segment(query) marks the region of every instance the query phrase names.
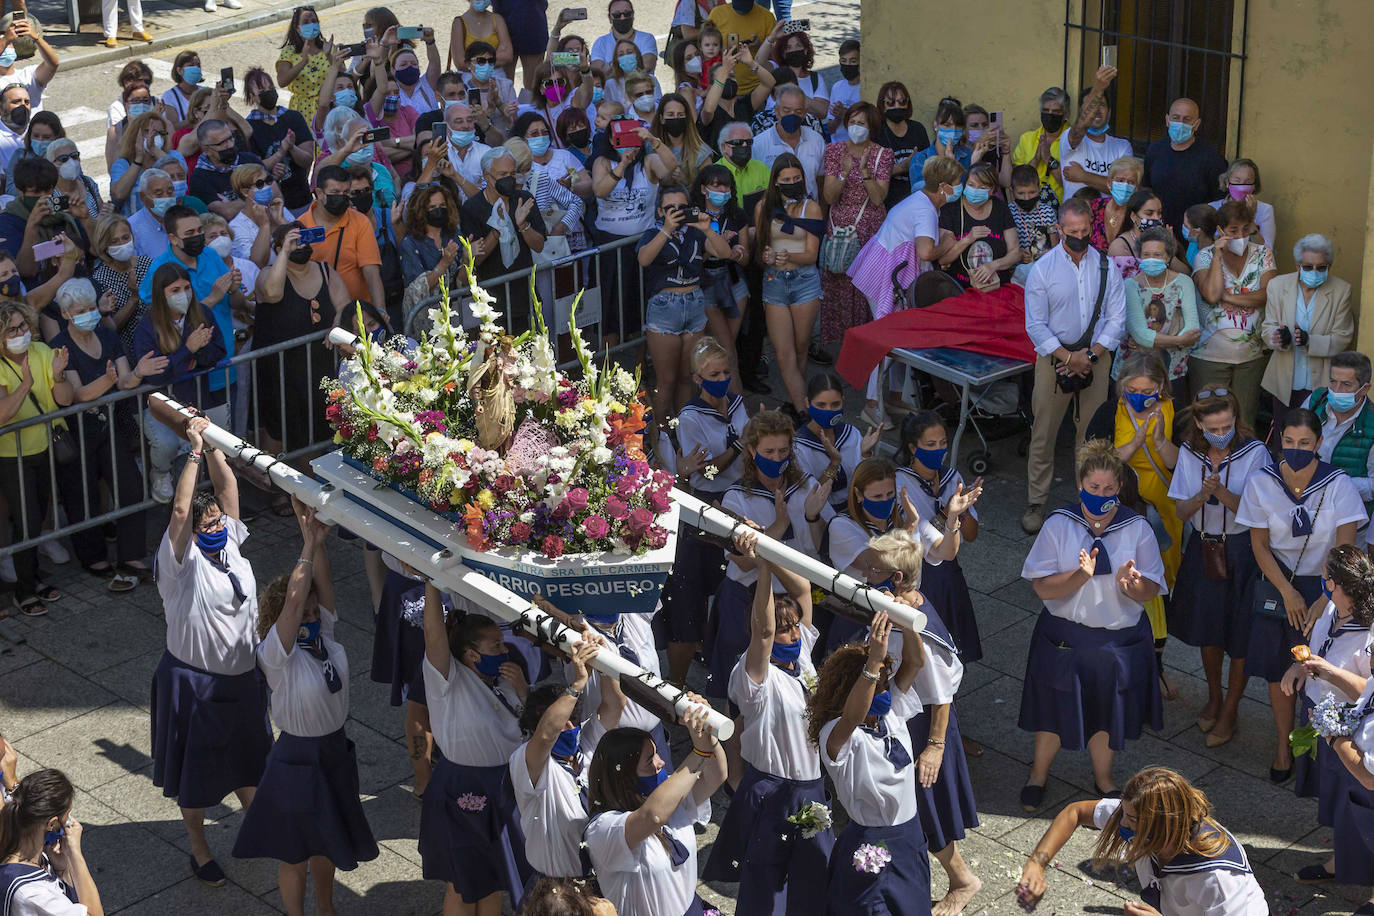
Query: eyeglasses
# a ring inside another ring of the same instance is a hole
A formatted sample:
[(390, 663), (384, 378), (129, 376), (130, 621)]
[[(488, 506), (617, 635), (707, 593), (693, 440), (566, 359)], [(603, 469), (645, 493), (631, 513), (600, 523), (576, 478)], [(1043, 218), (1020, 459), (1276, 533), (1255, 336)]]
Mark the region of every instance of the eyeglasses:
[(75, 150), (67, 154), (59, 155), (56, 159), (56, 164), (60, 165), (68, 161), (80, 161), (80, 152)]
[(556, 87), (568, 88), (568, 81), (563, 77), (559, 76), (554, 78), (547, 78), (541, 81), (541, 89)]
[(611, 21), (626, 21), (632, 19), (634, 14), (630, 13), (613, 14), (609, 17)]
[(1206, 389), (1198, 392), (1195, 396), (1195, 401), (1200, 401), (1215, 398), (1225, 397), (1230, 394), (1229, 389), (1222, 387), (1211, 389)]
[(257, 180), (249, 183), (249, 186), (258, 189), (266, 187), (271, 183), (266, 179), (257, 179)]
[(495, 58), (490, 56), (484, 56), (482, 57), (475, 57), (471, 59), (471, 63), (476, 64), (495, 64)]
[(751, 139), (741, 139), (737, 140), (729, 140), (723, 141), (723, 145), (734, 146), (752, 147), (754, 141)]

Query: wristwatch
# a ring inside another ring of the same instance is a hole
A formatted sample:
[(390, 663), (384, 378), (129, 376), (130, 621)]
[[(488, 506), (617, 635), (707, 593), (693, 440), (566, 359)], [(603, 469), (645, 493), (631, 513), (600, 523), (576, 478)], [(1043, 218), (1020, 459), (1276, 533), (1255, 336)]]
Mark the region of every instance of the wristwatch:
[(581, 693), (570, 685), (565, 687), (564, 694), (575, 699), (580, 698)]
[(1099, 356), (1096, 352), (1089, 350), (1088, 354), (1088, 358), (1091, 364), (1096, 364), (1099, 360)]

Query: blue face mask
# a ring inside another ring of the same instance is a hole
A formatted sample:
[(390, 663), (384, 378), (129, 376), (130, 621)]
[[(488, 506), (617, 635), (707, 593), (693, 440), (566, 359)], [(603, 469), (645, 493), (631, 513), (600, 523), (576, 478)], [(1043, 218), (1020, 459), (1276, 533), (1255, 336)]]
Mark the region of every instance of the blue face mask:
[(480, 82), (485, 82), (490, 79), (494, 71), (494, 64), (486, 63), (480, 63), (473, 66), (473, 77)]
[(770, 459), (756, 453), (753, 457), (756, 468), (760, 474), (774, 480), (781, 476), (784, 470), (790, 461), (790, 456), (779, 461)]
[(537, 157), (543, 155), (549, 151), (551, 144), (551, 138), (547, 135), (526, 138), (526, 141), (532, 155)]
[(351, 89), (341, 89), (334, 92), (334, 100), (336, 107), (351, 109), (355, 106), (358, 100), (357, 93)]
[(45, 155), (52, 141), (50, 140), (32, 140), (31, 138), (30, 143), (33, 153), (37, 156), (41, 157)]
[(918, 461), (925, 467), (934, 470), (942, 467), (949, 448), (933, 449), (927, 449), (916, 447), (914, 449), (914, 457)]
[(321, 621), (317, 619), (313, 621), (301, 623), (297, 636), (297, 643), (304, 644), (312, 644), (319, 638), (321, 629)]
[(1203, 434), (1206, 441), (1212, 446), (1218, 449), (1224, 449), (1229, 446), (1235, 435), (1235, 429), (1233, 428), (1224, 433), (1212, 433), (1204, 431)]
[(1293, 471), (1300, 471), (1306, 468), (1316, 457), (1315, 451), (1295, 448), (1283, 448), (1282, 453), (1283, 459)]
[(1125, 205), (1135, 191), (1135, 186), (1126, 182), (1118, 181), (1111, 181), (1110, 193), (1114, 202), (1119, 205)]
[(593, 105), (600, 104), (604, 99), (604, 89), (600, 86), (594, 86), (592, 90), (591, 98)]
[(1182, 122), (1170, 122), (1168, 125), (1168, 134), (1171, 141), (1175, 143), (1186, 143), (1193, 137), (1194, 129), (1192, 125)]
[(890, 593), (894, 593), (895, 589), (892, 576), (890, 575), (882, 581), (875, 583), (869, 583), (872, 588)]
[(706, 190), (706, 198), (710, 206), (720, 208), (726, 206), (732, 196), (729, 191), (720, 191)]
[(873, 518), (885, 521), (891, 517), (896, 501), (895, 495), (887, 500), (875, 500), (864, 498), (862, 502), (863, 509)]
[(647, 798), (660, 785), (667, 779), (666, 767), (658, 769), (653, 776), (647, 777), (641, 776), (637, 778), (638, 786), (640, 793)]
[(1145, 394), (1132, 392), (1124, 392), (1124, 397), (1131, 409), (1137, 413), (1143, 413), (1148, 410), (1159, 402), (1159, 395), (1154, 393)]
[(552, 747), (552, 755), (564, 758), (571, 758), (576, 754), (579, 742), (580, 725), (562, 731)]
[(946, 202), (956, 202), (960, 200), (964, 190), (963, 184), (954, 185), (951, 192), (947, 195)]
[(1300, 270), (1300, 278), (1303, 285), (1313, 290), (1326, 282), (1329, 276), (1329, 270), (1308, 269), (1304, 268)]
[(1084, 489), (1080, 489), (1080, 500), (1086, 512), (1094, 516), (1102, 516), (1111, 511), (1117, 504), (1117, 495), (1103, 496), (1093, 494)]
[(884, 716), (890, 711), (892, 703), (890, 691), (885, 690), (880, 692), (876, 692), (874, 695), (868, 711), (869, 715), (880, 717)]
[(1119, 824), (1118, 831), (1119, 836), (1125, 841), (1130, 842), (1135, 835), (1135, 831), (1122, 825)]
[(183, 68), (183, 79), (190, 84), (199, 84), (203, 79), (202, 67), (195, 65), (191, 65)]
[(963, 199), (972, 204), (976, 205), (980, 205), (987, 202), (991, 193), (988, 189), (980, 188), (967, 187), (963, 194)]
[(475, 667), (478, 672), (488, 677), (497, 677), (500, 672), (500, 666), (509, 659), (509, 653), (504, 652), (496, 655), (488, 655), (479, 653), (479, 661)]
[(1164, 259), (1154, 258), (1146, 258), (1140, 260), (1139, 265), (1142, 271), (1148, 276), (1154, 277), (1163, 274), (1167, 268), (1167, 263)]
[(150, 208), (154, 214), (160, 219), (164, 216), (166, 211), (175, 204), (177, 199), (174, 197), (166, 198), (155, 198)]
[(220, 552), (225, 548), (228, 538), (228, 528), (223, 526), (213, 533), (197, 531), (195, 537), (198, 546), (207, 553), (216, 554)]
[(183, 180), (174, 180), (173, 184), (175, 197), (178, 201), (187, 194), (188, 188), (188, 182)]
[(951, 146), (957, 143), (962, 138), (963, 130), (959, 128), (937, 128), (937, 135), (938, 143), (944, 145)]
[(298, 30), (301, 37), (307, 40), (313, 40), (319, 37), (320, 33), (320, 25), (316, 22), (301, 23)]
[(1193, 232), (1186, 224), (1181, 227), (1181, 233), (1184, 240), (1193, 240)]
[(1341, 413), (1349, 412), (1356, 406), (1357, 400), (1357, 395), (1353, 392), (1328, 392), (1328, 402), (1333, 409)]
[(154, 107), (151, 103), (141, 102), (131, 103), (128, 109), (128, 116), (131, 118), (153, 111)]
[(1190, 241), (1185, 257), (1189, 265), (1193, 264), (1199, 251), (1199, 245), (1197, 241)]
[(584, 614), (585, 619), (592, 624), (597, 626), (609, 628), (614, 627), (619, 621), (619, 614)]
[(465, 148), (471, 145), (474, 141), (476, 136), (475, 131), (450, 129), (450, 139), (458, 148)]
[(357, 151), (345, 157), (345, 164), (351, 166), (357, 166), (370, 163), (374, 157), (374, 144), (369, 143), (365, 145)]
[(12, 45), (0, 53), (0, 67), (8, 68), (14, 64), (17, 58), (17, 53)]
[(59, 842), (65, 835), (65, 826), (61, 826), (57, 831), (45, 831), (43, 844), (45, 848), (53, 846)]
[(1091, 127), (1085, 129), (1087, 134), (1094, 137), (1099, 137), (1105, 135), (1108, 131), (1110, 127), (1109, 123), (1097, 128)]
[(1333, 600), (1333, 594), (1331, 590), (1327, 585), (1327, 580), (1323, 577), (1322, 584), (1322, 595), (1328, 600)]
[(828, 410), (809, 405), (807, 411), (812, 420), (822, 429), (830, 429), (841, 425), (843, 418), (843, 409)]
[(713, 397), (724, 397), (728, 392), (732, 379), (731, 375), (724, 378), (715, 380), (702, 379), (701, 384), (703, 390), (709, 395)]
[(788, 664), (797, 662), (801, 654), (801, 641), (788, 644), (774, 642), (771, 651), (771, 658), (779, 663)]
[(98, 311), (93, 310), (76, 315), (71, 319), (71, 323), (83, 331), (92, 331), (100, 322), (101, 316)]
[(268, 204), (272, 201), (274, 192), (270, 185), (266, 185), (261, 188), (255, 188), (253, 195), (254, 201), (259, 204), (264, 205)]
[(617, 63), (622, 72), (627, 74), (638, 68), (639, 60), (638, 55), (628, 54), (617, 56)]

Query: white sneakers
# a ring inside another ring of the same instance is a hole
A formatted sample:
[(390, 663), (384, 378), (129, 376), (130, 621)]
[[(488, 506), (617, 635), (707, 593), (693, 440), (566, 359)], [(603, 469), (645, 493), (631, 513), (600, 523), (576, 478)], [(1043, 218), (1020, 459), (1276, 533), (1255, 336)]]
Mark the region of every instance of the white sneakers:
[[(155, 472), (152, 477), (152, 498), (161, 505), (170, 503), (174, 494), (174, 487), (170, 472), (160, 473)], [(207, 0), (207, 5), (215, 4), (215, 0)]]
[(209, 12), (216, 12), (218, 7), (217, 8), (216, 0), (205, 0), (204, 7), (204, 11)]
[(59, 540), (51, 540), (43, 543), (39, 547), (39, 553), (55, 565), (63, 565), (69, 562), (71, 558), (69, 553)]
[(242, 8), (241, 0), (223, 0), (223, 5), (227, 8), (233, 10), (237, 10)]

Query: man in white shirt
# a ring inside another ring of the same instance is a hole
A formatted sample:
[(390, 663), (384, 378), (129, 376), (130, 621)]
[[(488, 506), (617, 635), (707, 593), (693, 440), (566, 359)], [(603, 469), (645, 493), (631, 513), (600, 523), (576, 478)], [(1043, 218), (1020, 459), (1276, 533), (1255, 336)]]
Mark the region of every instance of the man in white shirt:
[[(21, 14), (9, 14), (0, 21), (3, 30), (0, 34), (0, 88), (14, 84), (21, 85), (27, 90), (33, 110), (42, 110), (41, 99), (43, 90), (49, 85), (60, 67), (60, 61), (56, 52), (43, 37), (30, 31), (28, 20)], [(28, 36), (35, 42), (40, 60), (36, 66), (18, 69), (14, 66), (16, 59), (14, 44), (18, 36)]]
[(448, 129), (448, 159), (454, 170), (454, 180), (458, 185), (464, 200), (480, 192), (485, 186), (481, 165), (482, 156), (492, 147), (475, 140), (475, 117), (470, 106), (461, 102), (447, 102), (444, 111), (444, 123)]
[(590, 61), (593, 66), (599, 66), (608, 73), (615, 54), (615, 44), (622, 40), (632, 40), (640, 52), (642, 69), (652, 76), (657, 62), (657, 44), (652, 34), (634, 28), (634, 9), (631, 0), (614, 0), (610, 4), (608, 10), (612, 31), (597, 38), (591, 46)]
[(1133, 155), (1133, 148), (1128, 140), (1108, 135), (1112, 110), (1106, 92), (1117, 73), (1116, 67), (1103, 66), (1097, 72), (1094, 85), (1084, 92), (1077, 119), (1060, 143), (1061, 176), (1066, 199), (1085, 186), (1104, 193), (1110, 191), (1110, 181), (1107, 176), (1108, 166), (1119, 157)]
[(160, 216), (176, 202), (173, 180), (168, 172), (154, 167), (146, 170), (139, 176), (138, 197), (143, 205), (128, 218), (137, 255), (155, 259), (166, 253), (170, 245), (167, 233)]
[[(1075, 400), (1076, 447), (1082, 445), (1088, 423), (1106, 398), (1112, 354), (1125, 334), (1125, 301), (1123, 280), (1116, 266), (1090, 245), (1092, 213), (1086, 201), (1068, 197), (1060, 210), (1061, 244), (1044, 255), (1031, 267), (1025, 290), (1026, 331), (1036, 351), (1032, 405), (1034, 417), (1028, 457), (1028, 506), (1021, 520), (1023, 529), (1032, 535), (1040, 531), (1053, 471), (1055, 442), (1066, 408)], [(1071, 388), (1089, 378), (1088, 384), (1074, 394), (1062, 391), (1060, 377)], [(1100, 314), (1093, 320), (1100, 300)]]
[(773, 127), (756, 135), (753, 153), (753, 157), (771, 168), (775, 160), (783, 153), (792, 153), (801, 160), (808, 196), (818, 200), (817, 184), (823, 168), (825, 141), (821, 135), (804, 124), (806, 109), (806, 95), (797, 85), (789, 84), (778, 88), (775, 103), (776, 122)]

